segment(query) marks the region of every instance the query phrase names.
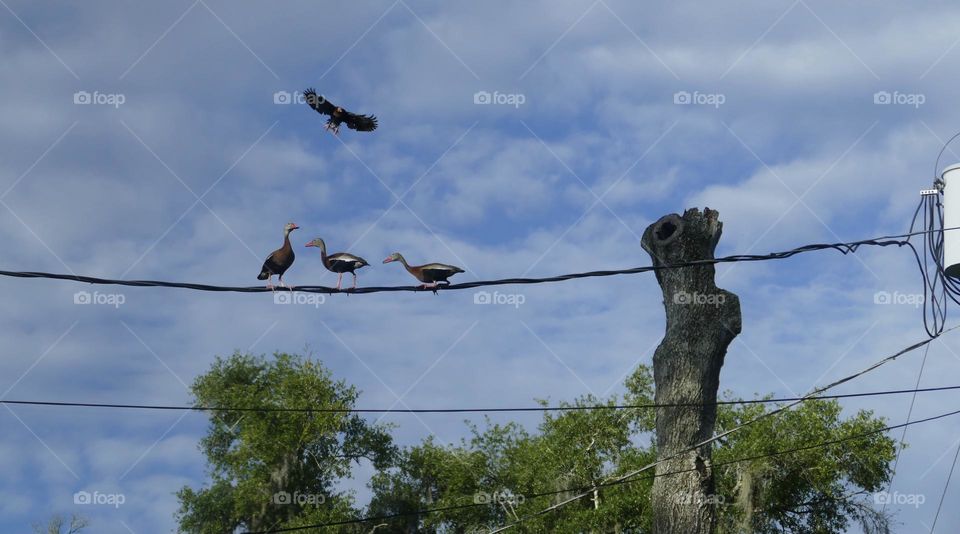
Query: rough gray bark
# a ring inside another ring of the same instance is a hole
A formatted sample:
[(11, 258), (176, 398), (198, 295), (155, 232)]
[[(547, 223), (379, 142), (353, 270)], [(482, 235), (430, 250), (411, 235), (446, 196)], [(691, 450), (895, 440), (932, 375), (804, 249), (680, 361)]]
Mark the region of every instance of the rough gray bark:
[[(720, 372), (728, 346), (741, 330), (741, 314), (738, 296), (716, 287), (713, 264), (655, 271), (662, 290), (666, 315), (666, 334), (653, 356), (656, 403), (706, 403), (702, 406), (658, 409), (656, 417), (656, 434), (658, 458), (667, 458), (710, 438), (715, 428), (716, 406), (708, 403), (716, 402)], [(680, 474), (655, 478), (652, 493), (653, 530), (657, 534), (707, 534), (716, 531), (717, 514), (710, 446), (705, 445), (657, 465), (656, 474), (696, 469)], [(646, 228), (641, 245), (652, 256), (654, 266), (712, 258), (722, 230), (717, 211), (706, 208), (702, 213), (696, 209), (687, 210), (682, 217), (671, 213)]]

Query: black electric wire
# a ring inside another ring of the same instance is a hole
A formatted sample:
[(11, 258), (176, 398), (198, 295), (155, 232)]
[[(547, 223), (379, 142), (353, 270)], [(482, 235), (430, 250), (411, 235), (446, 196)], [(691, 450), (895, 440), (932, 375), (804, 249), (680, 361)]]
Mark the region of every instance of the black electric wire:
[(958, 458), (960, 458), (960, 444), (958, 444), (957, 451), (950, 470), (940, 499), (938, 505), (934, 520), (933, 521), (931, 526), (930, 533), (933, 534), (941, 511), (944, 500), (950, 486), (950, 483), (956, 466)]
[[(621, 476), (617, 480), (624, 480), (632, 478), (667, 461), (697, 450), (704, 446), (717, 441), (763, 419), (778, 415), (785, 412), (804, 401), (795, 401), (788, 404), (782, 405), (773, 410), (759, 415), (728, 430), (721, 432), (672, 454), (659, 458), (655, 461)], [(874, 363), (860, 371), (834, 381), (827, 385), (813, 390), (805, 397), (814, 398), (823, 392), (864, 375), (876, 369), (906, 353), (929, 344), (936, 338), (932, 337), (924, 341), (916, 343)], [(567, 503), (572, 502), (591, 494), (587, 492), (575, 496), (555, 506), (561, 506)], [(499, 532), (523, 521), (522, 519), (506, 527), (495, 530), (490, 533)], [(943, 331), (945, 333), (960, 328), (960, 324)]]
[(917, 252), (915, 247), (910, 247), (914, 252), (921, 275), (923, 288), (923, 320), (926, 331), (931, 337), (941, 332), (945, 323), (948, 299), (960, 305), (960, 282), (946, 275), (944, 261), (944, 225), (943, 206), (939, 194), (923, 195), (914, 215), (910, 227), (911, 234), (917, 226), (918, 220), (922, 220), (921, 233), (925, 236), (922, 240), (922, 254)]
[[(644, 466), (620, 476), (613, 481), (602, 485), (595, 485), (591, 489), (552, 506), (535, 514), (521, 518), (514, 522), (491, 532), (499, 532), (522, 522), (534, 516), (553, 510), (590, 495), (592, 491), (600, 487), (615, 485), (638, 479), (638, 475), (666, 461), (721, 439), (761, 420), (784, 412), (802, 402), (818, 398), (823, 392), (862, 376), (907, 353), (927, 345), (936, 338), (930, 338), (923, 341), (917, 342), (873, 363), (860, 371), (836, 380), (825, 386), (815, 389), (810, 393), (803, 397), (746, 421), (735, 427), (715, 435), (692, 446), (670, 455), (659, 459)], [(895, 429), (952, 415), (960, 412), (960, 410), (952, 413), (893, 426), (870, 434)], [(335, 526), (348, 523), (314, 525), (302, 527), (291, 527), (286, 529), (265, 531), (266, 532), (283, 532), (330, 526)], [(365, 522), (369, 520), (389, 518), (391, 517), (379, 517), (374, 519), (354, 520), (349, 522)], [(958, 329), (960, 325), (942, 331), (946, 333)], [(562, 492), (551, 492), (554, 494)], [(838, 441), (845, 441), (849, 438)]]
[(711, 405), (739, 405), (768, 404), (797, 401), (844, 399), (905, 394), (914, 394), (914, 399), (917, 393), (939, 392), (960, 390), (960, 385), (934, 387), (823, 395), (815, 397), (783, 397), (764, 399), (751, 399), (723, 400), (710, 403), (656, 403), (621, 405), (578, 405), (545, 407), (441, 408), (401, 409), (331, 408), (255, 407), (197, 406), (130, 404), (56, 401), (16, 400), (0, 400), (0, 404), (24, 406), (86, 408), (130, 409), (158, 411), (231, 412), (244, 413), (326, 413), (349, 414), (420, 414), (443, 413), (492, 413), (515, 412), (565, 412), (607, 410), (653, 409), (663, 408), (700, 407)]
[[(892, 488), (893, 479), (896, 475), (901, 456), (904, 449), (905, 439), (908, 427), (904, 427), (899, 440), (899, 444), (893, 467), (891, 471), (891, 476), (890, 485)], [(915, 385), (915, 389), (919, 389), (919, 387), (927, 360), (930, 344), (924, 347), (924, 353), (918, 373)], [(911, 419), (917, 397), (917, 393), (913, 393), (907, 414), (907, 421), (908, 423)], [(881, 509), (881, 513), (885, 511), (888, 503), (885, 501)]]
[[(960, 409), (930, 417), (841, 438), (793, 448), (729, 460), (713, 464), (714, 468), (781, 456), (826, 447), (869, 437), (878, 434), (905, 427), (932, 421), (960, 414)], [(427, 515), (447, 511), (485, 506), (490, 506), (486, 503), (468, 503), (466, 504), (449, 506), (346, 520), (293, 527), (256, 531), (246, 531), (242, 534), (272, 534), (333, 527), (406, 517)], [(697, 467), (687, 469), (653, 474), (642, 477), (634, 477), (586, 486), (523, 495), (525, 499), (530, 499), (586, 490), (590, 492), (600, 489), (628, 484), (639, 481), (697, 471)], [(509, 524), (492, 531), (491, 534), (513, 526), (523, 521), (559, 508), (572, 501), (567, 500), (523, 518), (519, 522)]]
[[(728, 263), (762, 261), (784, 259), (803, 253), (822, 250), (835, 250), (845, 255), (856, 252), (861, 246), (898, 247), (906, 246), (912, 249), (919, 262), (919, 255), (908, 238), (929, 233), (926, 230), (849, 242), (811, 244), (784, 251), (765, 254), (744, 254), (684, 262), (666, 265), (646, 266), (624, 269), (583, 272), (540, 278), (511, 278), (469, 282), (439, 286), (429, 290), (459, 290), (490, 286), (550, 283), (576, 279), (645, 273), (653, 271)], [(34, 278), (64, 280), (99, 285), (111, 285), (137, 287), (157, 287), (176, 288), (212, 292), (260, 293), (275, 291), (291, 291), (287, 288), (270, 289), (262, 286), (223, 286), (206, 284), (149, 280), (122, 280), (71, 274), (0, 270), (0, 276), (19, 278)], [(325, 286), (296, 286), (295, 292), (331, 294), (336, 293), (361, 294), (406, 291), (424, 291), (420, 286), (399, 286), (365, 287), (340, 290)]]

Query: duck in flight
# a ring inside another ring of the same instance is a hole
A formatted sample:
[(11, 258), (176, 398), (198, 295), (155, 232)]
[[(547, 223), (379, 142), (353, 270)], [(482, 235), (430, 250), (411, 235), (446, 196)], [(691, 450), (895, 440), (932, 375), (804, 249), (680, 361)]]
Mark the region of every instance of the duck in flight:
[(340, 124), (345, 123), (351, 129), (362, 132), (370, 132), (375, 130), (378, 125), (377, 118), (373, 115), (363, 115), (350, 112), (339, 106), (332, 104), (321, 95), (318, 95), (312, 87), (303, 92), (305, 101), (311, 108), (319, 113), (330, 117), (327, 121), (325, 128), (330, 131), (335, 135), (339, 135)]

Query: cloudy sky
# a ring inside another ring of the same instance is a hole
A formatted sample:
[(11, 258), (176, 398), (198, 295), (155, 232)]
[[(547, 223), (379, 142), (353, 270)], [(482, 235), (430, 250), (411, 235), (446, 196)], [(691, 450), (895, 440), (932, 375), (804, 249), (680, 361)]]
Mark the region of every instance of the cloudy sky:
[[(459, 281), (648, 265), (637, 236), (661, 215), (702, 206), (719, 209), (725, 228), (718, 254), (770, 252), (808, 243), (851, 240), (905, 231), (921, 188), (930, 187), (937, 151), (960, 127), (955, 85), (960, 67), (959, 10), (951, 2), (891, 3), (804, 0), (651, 4), (614, 0), (455, 3), (412, 0), (331, 3), (194, 1), (46, 3), (0, 0), (1, 98), (0, 233), (4, 269), (253, 286), (263, 258), (281, 243), (284, 223), (297, 222), (296, 245), (322, 235), (332, 249), (348, 249), (372, 261), (360, 284), (395, 285), (412, 281), (398, 266), (378, 263), (390, 252), (400, 250), (413, 262), (440, 261), (463, 266)], [(474, 292), (333, 296), (318, 306), (274, 304), (270, 294), (207, 294), (181, 290), (87, 287), (65, 281), (2, 279), (0, 399), (179, 404), (191, 402), (187, 387), (219, 354), (310, 350), (340, 377), (362, 389), (361, 407), (525, 406), (535, 398), (563, 399), (620, 392), (624, 375), (650, 358), (665, 329), (660, 292), (651, 274), (498, 289), (503, 299), (523, 297), (522, 306), (474, 304)], [(738, 396), (802, 394), (925, 337), (913, 296), (922, 289), (909, 252), (884, 248), (846, 256), (824, 251), (784, 261), (720, 266), (717, 283), (741, 296), (744, 327), (728, 353), (720, 384)], [(203, 484), (205, 464), (196, 446), (207, 425), (204, 415), (7, 406), (0, 408), (0, 529), (16, 533), (55, 512), (87, 514), (104, 534), (174, 531), (177, 488)], [(892, 492), (925, 496), (923, 505), (897, 507), (903, 532), (929, 531), (960, 436), (955, 419), (912, 427)], [(381, 128), (374, 134), (327, 135), (320, 117), (290, 100), (308, 85), (355, 111), (377, 113)], [(433, 434), (444, 443), (465, 435), (464, 416), (389, 416), (403, 445)], [(949, 334), (931, 344), (921, 385), (954, 385), (960, 375), (960, 339)], [(844, 387), (841, 392), (914, 387), (922, 355), (917, 351)], [(844, 401), (849, 411), (870, 407), (895, 425), (906, 420), (909, 396)], [(316, 256), (304, 250), (286, 278), (293, 284), (333, 284)], [(956, 410), (960, 393), (920, 395), (914, 418)], [(125, 495), (121, 507), (74, 505), (76, 491)], [(936, 526), (940, 533), (960, 530), (960, 508), (946, 505)], [(100, 304), (75, 304), (76, 292), (95, 289)], [(365, 466), (350, 485), (364, 503)], [(946, 502), (960, 496), (956, 480)]]

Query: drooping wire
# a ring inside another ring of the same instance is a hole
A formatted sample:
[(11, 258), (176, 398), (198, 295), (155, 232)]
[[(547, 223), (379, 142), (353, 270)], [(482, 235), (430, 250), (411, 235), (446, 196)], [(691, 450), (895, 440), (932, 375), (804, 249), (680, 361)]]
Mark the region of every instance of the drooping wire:
[[(912, 231), (906, 234), (886, 236), (849, 242), (811, 244), (784, 251), (762, 254), (742, 254), (723, 257), (689, 261), (666, 265), (646, 266), (616, 270), (609, 270), (574, 273), (541, 278), (509, 278), (442, 285), (429, 290), (458, 290), (489, 286), (550, 283), (576, 279), (645, 273), (661, 270), (684, 268), (725, 263), (763, 261), (784, 259), (807, 252), (831, 249), (845, 255), (855, 253), (861, 246), (896, 247), (909, 247), (919, 263), (921, 258), (910, 240), (911, 237), (928, 233), (928, 231)], [(19, 278), (34, 278), (72, 281), (98, 285), (111, 285), (137, 287), (155, 287), (176, 288), (212, 292), (263, 293), (275, 291), (263, 286), (223, 286), (207, 284), (150, 280), (123, 280), (71, 274), (0, 270), (0, 276)], [(364, 287), (340, 290), (325, 286), (296, 286), (295, 292), (331, 294), (336, 293), (361, 294), (406, 291), (424, 291), (420, 286), (407, 286)], [(290, 288), (276, 288), (276, 291), (290, 291)], [(938, 232), (955, 229), (942, 229)]]
[[(840, 438), (778, 451), (733, 459), (713, 464), (714, 468), (746, 462), (781, 456), (835, 445), (869, 437), (896, 429), (950, 417), (960, 414), (960, 409), (926, 418)], [(273, 534), (365, 523), (405, 517), (422, 516), (447, 511), (489, 506), (488, 503), (474, 503), (465, 504), (375, 516), (332, 522), (256, 531), (246, 531), (242, 534)], [(551, 496), (586, 490), (592, 491), (599, 489), (618, 486), (666, 476), (671, 476), (696, 471), (697, 467), (660, 473), (652, 473), (646, 476), (628, 478), (586, 486), (524, 495), (525, 499)], [(552, 511), (568, 503), (569, 499), (525, 518), (526, 519)], [(513, 522), (491, 532), (497, 532), (518, 524)]]
[[(618, 477), (610, 482), (594, 485), (585, 491), (534, 514), (520, 518), (515, 522), (496, 529), (491, 532), (500, 532), (538, 515), (554, 510), (590, 495), (598, 488), (618, 485), (645, 478), (652, 478), (659, 475), (654, 474), (643, 477), (638, 476), (664, 462), (723, 438), (763, 419), (778, 415), (803, 402), (826, 397), (823, 392), (858, 378), (892, 361), (905, 354), (930, 344), (935, 338), (930, 338), (913, 344), (875, 362), (862, 370), (834, 381), (825, 386), (815, 389), (805, 396), (766, 412), (726, 431), (717, 434), (710, 438), (678, 452), (664, 457)], [(478, 506), (475, 504), (452, 507), (354, 520), (343, 522), (262, 531), (248, 534), (260, 534), (306, 530), (312, 528), (336, 526), (352, 523), (359, 523), (381, 519), (388, 519), (405, 515), (421, 515), (443, 511)], [(897, 425), (869, 433), (870, 435), (952, 415), (960, 411)], [(566, 490), (526, 496), (527, 498), (565, 493), (579, 490)], [(944, 330), (943, 334), (960, 328), (960, 324)], [(835, 442), (842, 442), (857, 437), (853, 436)], [(806, 450), (817, 446), (808, 446), (797, 450)], [(661, 476), (675, 473), (660, 473)], [(720, 466), (727, 463), (714, 464)]]
[[(763, 413), (732, 428), (716, 434), (709, 438), (701, 441), (672, 454), (660, 457), (655, 461), (618, 477), (616, 481), (628, 480), (667, 461), (700, 449), (759, 421), (785, 412), (803, 401), (795, 401), (790, 403), (782, 405), (771, 411)], [(860, 371), (834, 381), (827, 385), (813, 390), (805, 396), (813, 399), (823, 392), (867, 374), (904, 354), (929, 344), (937, 337), (932, 337), (924, 341), (916, 343), (874, 363)], [(592, 493), (588, 491), (574, 496), (560, 503), (554, 505), (531, 516), (527, 516), (518, 519), (514, 522), (492, 531), (491, 534), (508, 529), (536, 515), (555, 509), (588, 496)], [(945, 333), (960, 328), (959, 324), (943, 331)]]
[[(922, 265), (919, 261), (924, 290), (924, 326), (931, 338), (941, 332), (945, 322), (948, 299), (960, 305), (960, 279), (946, 275), (944, 262), (945, 240), (944, 232), (945, 228), (944, 206), (941, 197), (947, 185), (941, 176), (939, 167), (942, 156), (952, 142), (960, 137), (959, 132), (949, 138), (940, 149), (934, 163), (933, 191), (921, 193), (921, 200), (914, 214), (910, 227), (910, 233), (914, 232), (919, 214), (923, 213), (922, 225), (923, 243)], [(960, 187), (959, 182), (951, 187)], [(951, 209), (960, 209), (959, 205)]]
[[(936, 294), (936, 281), (939, 277), (939, 269), (931, 269), (931, 261), (936, 268), (938, 261), (936, 257), (937, 244), (935, 239), (927, 239), (925, 235), (921, 242), (922, 252), (917, 258), (917, 262), (921, 275), (923, 291), (923, 321), (925, 330), (931, 337), (938, 334), (945, 318), (945, 306), (940, 306), (941, 301)], [(910, 233), (913, 233), (917, 225), (918, 217), (922, 216), (922, 228), (924, 232), (933, 233), (932, 225), (933, 219), (931, 210), (936, 208), (931, 204), (933, 195), (923, 195), (914, 213), (910, 226)]]
[(463, 408), (392, 408), (388, 409), (366, 408), (326, 408), (266, 406), (262, 407), (194, 406), (81, 402), (0, 399), (0, 405), (75, 408), (93, 408), (162, 411), (226, 412), (247, 413), (296, 413), (317, 414), (322, 413), (345, 414), (418, 414), (536, 412), (562, 412), (674, 408), (733, 405), (773, 404), (782, 402), (843, 399), (908, 394), (913, 394), (914, 401), (918, 393), (940, 392), (960, 390), (960, 385), (823, 395), (815, 397), (787, 397), (751, 399), (721, 400), (709, 403), (653, 403), (618, 405), (612, 404), (523, 407)]
[[(921, 274), (923, 289), (923, 316), (924, 326), (928, 334), (933, 337), (942, 332), (946, 319), (948, 300), (960, 305), (960, 279), (947, 275), (944, 257), (945, 248), (945, 231), (952, 230), (944, 228), (944, 207), (940, 194), (923, 194), (911, 222), (909, 236), (922, 235), (921, 242), (922, 254), (917, 252), (915, 247), (911, 246), (917, 256), (917, 261)], [(915, 230), (920, 222), (919, 230)]]
[(933, 534), (941, 511), (944, 500), (950, 486), (950, 483), (956, 466), (958, 458), (960, 458), (960, 444), (958, 444), (957, 451), (947, 478), (937, 509), (934, 519), (931, 526), (930, 533)]
[[(924, 326), (930, 338), (924, 345), (928, 347), (930, 342), (944, 332), (947, 303), (947, 298), (960, 305), (960, 280), (946, 275), (944, 263), (944, 235), (945, 229), (943, 210), (939, 192), (944, 185), (939, 179), (934, 183), (938, 188), (938, 194), (923, 195), (914, 216), (905, 245), (911, 249), (920, 268), (924, 287)], [(491, 534), (504, 531), (533, 517), (552, 511), (589, 495), (592, 490), (574, 496), (531, 515), (525, 516), (492, 531)], [(791, 403), (720, 434), (683, 451), (688, 452), (706, 443), (710, 443), (723, 436), (763, 417), (782, 412), (796, 404)], [(839, 380), (820, 390), (824, 390), (866, 373), (899, 356), (894, 355), (852, 376)], [(654, 463), (617, 478), (616, 482), (623, 482), (651, 467), (678, 455), (674, 454), (669, 457), (659, 459)], [(910, 236), (923, 234), (923, 258), (921, 259), (916, 249), (910, 242)], [(940, 507), (947, 491), (957, 460), (960, 456), (959, 446), (941, 498)], [(921, 210), (924, 214), (923, 229), (919, 232), (914, 231), (917, 215)], [(911, 425), (908, 415), (908, 421), (900, 426), (904, 428)], [(915, 344), (911, 350), (920, 346)], [(940, 511), (938, 506), (937, 517)]]
[[(906, 425), (901, 434), (893, 467), (891, 471), (890, 483), (890, 487), (892, 487), (894, 477), (896, 476), (898, 466), (904, 447), (905, 439), (907, 431)], [(930, 344), (927, 344), (924, 349), (924, 353), (918, 373), (914, 390), (918, 390), (927, 360)], [(913, 393), (907, 415), (906, 422), (910, 422), (915, 405), (917, 394)], [(888, 502), (885, 500), (880, 512), (885, 512)]]
[(940, 170), (939, 167), (939, 163), (943, 154), (949, 146), (953, 141), (960, 137), (960, 132), (957, 132), (944, 143), (939, 152), (935, 161), (934, 168), (933, 176), (935, 186), (941, 179), (939, 175)]
[[(937, 263), (937, 277), (943, 287), (943, 294), (948, 295), (956, 304), (960, 295), (960, 284), (956, 278), (946, 275), (944, 264), (944, 237), (943, 232), (937, 232), (935, 224), (939, 222), (939, 229), (944, 227), (943, 205), (939, 194), (934, 196), (935, 202), (926, 196), (928, 207), (931, 213), (930, 217), (933, 222), (930, 226), (925, 224), (924, 228), (931, 230), (925, 238), (930, 244), (931, 255)], [(945, 484), (930, 531), (933, 534), (942, 508), (943, 502), (949, 487), (960, 453), (960, 445), (959, 445)], [(939, 175), (939, 162), (942, 155), (952, 141), (960, 136), (960, 131), (947, 141), (941, 149), (937, 157), (934, 168), (934, 186), (941, 192), (946, 185)], [(946, 299), (944, 297), (942, 314), (945, 318)], [(936, 299), (927, 310), (936, 310)], [(923, 274), (926, 278), (926, 269)], [(924, 316), (926, 322), (926, 310)], [(919, 376), (917, 384), (919, 387)]]

